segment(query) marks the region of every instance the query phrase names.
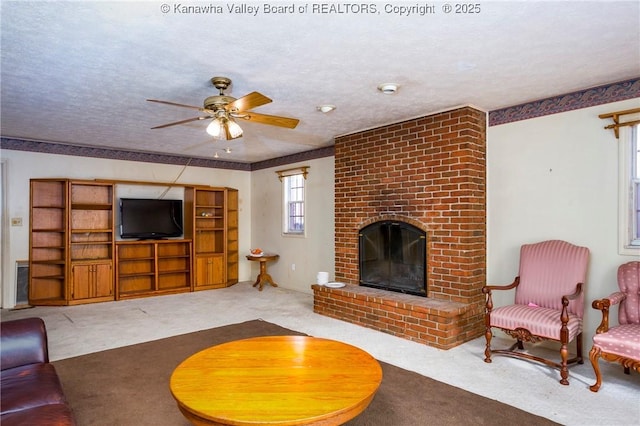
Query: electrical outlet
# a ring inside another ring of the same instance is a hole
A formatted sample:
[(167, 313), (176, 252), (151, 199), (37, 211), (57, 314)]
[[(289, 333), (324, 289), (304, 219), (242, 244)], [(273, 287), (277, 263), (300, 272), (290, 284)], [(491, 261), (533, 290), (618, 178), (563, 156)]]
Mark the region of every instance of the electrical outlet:
[(11, 218), (11, 226), (22, 226), (22, 218), (20, 217), (16, 217), (18, 218)]
[(296, 264), (295, 266), (295, 264), (291, 264), (291, 270), (294, 271), (295, 271)]

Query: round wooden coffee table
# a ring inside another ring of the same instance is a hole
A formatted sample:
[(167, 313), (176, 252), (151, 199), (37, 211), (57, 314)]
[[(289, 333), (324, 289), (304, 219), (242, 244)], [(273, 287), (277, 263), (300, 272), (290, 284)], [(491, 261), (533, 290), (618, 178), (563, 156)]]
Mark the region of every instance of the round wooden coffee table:
[(331, 425), (342, 424), (361, 413), (370, 403), (382, 380), (382, 370), (377, 360), (363, 350), (342, 342), (305, 336), (266, 336), (234, 341), (212, 347), (197, 353), (185, 360), (174, 370), (170, 382), (170, 389), (183, 415), (195, 425)]

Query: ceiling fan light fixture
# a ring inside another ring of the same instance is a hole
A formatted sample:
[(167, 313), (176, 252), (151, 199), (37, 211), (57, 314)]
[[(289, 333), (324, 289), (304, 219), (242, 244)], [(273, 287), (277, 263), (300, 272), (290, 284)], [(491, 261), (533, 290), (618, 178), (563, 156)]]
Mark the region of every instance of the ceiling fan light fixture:
[(336, 106), (334, 105), (330, 105), (326, 104), (328, 105), (323, 105), (317, 106), (317, 110), (325, 114), (330, 112), (336, 109)]
[(383, 83), (378, 86), (378, 90), (382, 92), (384, 94), (390, 95), (396, 93), (398, 89), (398, 85), (394, 83)]
[(243, 133), (242, 129), (234, 120), (230, 119), (226, 121), (227, 132), (230, 137), (227, 139), (235, 139), (240, 137), (244, 134)]
[(224, 122), (222, 117), (218, 117), (213, 119), (207, 127), (206, 130), (208, 134), (217, 139), (222, 139), (224, 134), (225, 134), (224, 129)]
[(210, 124), (208, 125), (206, 130), (208, 134), (217, 139), (225, 140), (229, 140), (238, 138), (242, 136), (243, 134), (242, 128), (234, 121), (223, 116), (219, 116), (212, 120)]
[(224, 95), (224, 90), (231, 86), (231, 80), (226, 77), (212, 77), (211, 82), (219, 91), (218, 95), (210, 96), (204, 100), (204, 107), (199, 107), (173, 102), (149, 99), (147, 101), (193, 109), (198, 110), (207, 115), (194, 117), (153, 127), (151, 129), (158, 129), (203, 120), (212, 119), (205, 131), (214, 138), (222, 140), (232, 140), (243, 136), (243, 129), (233, 120), (240, 118), (257, 123), (270, 125), (293, 129), (298, 125), (299, 119), (248, 112), (253, 108), (270, 103), (273, 100), (258, 92), (252, 92), (238, 99)]

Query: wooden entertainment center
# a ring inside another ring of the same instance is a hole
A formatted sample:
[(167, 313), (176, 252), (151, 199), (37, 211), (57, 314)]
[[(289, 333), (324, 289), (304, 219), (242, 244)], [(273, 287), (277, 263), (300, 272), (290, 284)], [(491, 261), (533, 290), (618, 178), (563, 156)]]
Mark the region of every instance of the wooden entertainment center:
[[(30, 305), (71, 305), (227, 287), (238, 282), (238, 193), (236, 189), (193, 185), (129, 181), (75, 180), (67, 179), (31, 179), (30, 184), (29, 298)], [(117, 238), (116, 213), (118, 206), (115, 196), (117, 185), (181, 187), (184, 191), (183, 214), (183, 238), (156, 240), (121, 240)]]

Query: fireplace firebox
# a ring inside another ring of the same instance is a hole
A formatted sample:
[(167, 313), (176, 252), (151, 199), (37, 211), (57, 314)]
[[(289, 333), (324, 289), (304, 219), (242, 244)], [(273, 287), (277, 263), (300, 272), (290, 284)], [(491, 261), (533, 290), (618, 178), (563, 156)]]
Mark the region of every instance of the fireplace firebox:
[(397, 221), (379, 221), (362, 228), (359, 233), (359, 265), (360, 285), (370, 287), (427, 297), (426, 283), (426, 232), (408, 223)]

